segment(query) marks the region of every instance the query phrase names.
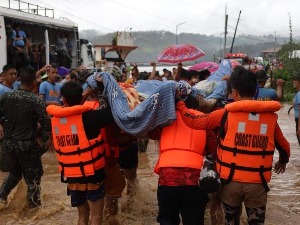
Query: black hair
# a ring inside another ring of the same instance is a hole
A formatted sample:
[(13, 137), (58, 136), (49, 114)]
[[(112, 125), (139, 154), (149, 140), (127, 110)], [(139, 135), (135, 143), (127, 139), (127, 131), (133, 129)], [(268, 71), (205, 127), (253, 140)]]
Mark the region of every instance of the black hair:
[(87, 78), (91, 75), (95, 73), (92, 71), (87, 70), (83, 70), (78, 72), (79, 80), (82, 84), (83, 83), (86, 82)]
[(259, 70), (255, 73), (259, 76), (267, 76), (267, 74), (265, 70)]
[(20, 77), (21, 85), (29, 85), (33, 84), (34, 81), (36, 81), (36, 74), (37, 70), (31, 67), (25, 67), (21, 69), (20, 73)]
[(185, 101), (186, 107), (190, 109), (194, 109), (197, 110), (199, 105), (198, 106), (198, 102), (196, 98), (197, 97), (195, 97), (191, 95), (189, 95)]
[(237, 66), (233, 71), (230, 78), (231, 85), (232, 89), (234, 89), (238, 92), (241, 97), (251, 97), (251, 98), (255, 95), (257, 87), (257, 82), (256, 77), (254, 73), (248, 70), (241, 66)]
[(61, 91), (61, 93), (65, 100), (69, 106), (80, 105), (82, 99), (82, 95), (83, 91), (81, 84), (78, 84), (80, 83), (73, 81), (69, 81), (71, 82), (67, 82), (62, 86)]
[(179, 70), (179, 75), (180, 79), (182, 79), (187, 80), (188, 76), (188, 71), (186, 69), (182, 68)]
[(77, 81), (78, 83), (79, 79), (79, 78), (77, 74), (72, 72), (71, 74), (70, 72), (70, 78), (73, 80)]
[(11, 69), (16, 69), (16, 66), (15, 66), (11, 64), (6, 64), (8, 65), (3, 66), (3, 72), (6, 72)]
[(204, 80), (208, 78), (206, 77), (209, 77), (211, 73), (208, 69), (206, 69), (198, 72), (199, 74), (199, 78), (200, 80)]
[(48, 69), (52, 68), (57, 69), (59, 68), (55, 65), (50, 65), (52, 66)]
[(192, 79), (194, 77), (198, 77), (199, 79), (199, 73), (195, 70), (189, 70), (187, 73), (187, 79), (188, 81)]
[(145, 72), (141, 72), (140, 71), (138, 80), (147, 80), (149, 78), (149, 74), (148, 73), (144, 71)]

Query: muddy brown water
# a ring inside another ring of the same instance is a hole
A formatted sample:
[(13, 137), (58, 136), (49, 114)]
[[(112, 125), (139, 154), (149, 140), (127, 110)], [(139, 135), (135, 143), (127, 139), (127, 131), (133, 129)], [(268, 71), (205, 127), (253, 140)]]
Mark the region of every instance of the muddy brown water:
[[(29, 225), (33, 224), (44, 225), (75, 225), (77, 222), (77, 209), (70, 207), (70, 199), (66, 193), (66, 184), (61, 183), (56, 160), (54, 153), (47, 152), (43, 157), (44, 175), (42, 178), (42, 208), (31, 212), (26, 206), (26, 185), (22, 181), (18, 186), (9, 196), (8, 205), (4, 207), (0, 208), (0, 225)], [(278, 112), (279, 118), (279, 123), (286, 137), (291, 145), (291, 157), (285, 173), (280, 175), (273, 174), (272, 180), (270, 184), (271, 191), (269, 192), (266, 221), (266, 225), (284, 225), (300, 224), (300, 150), (295, 135), (295, 128), (293, 112), (289, 116), (287, 113), (289, 106), (285, 104), (282, 109)], [(146, 152), (140, 152), (139, 157), (138, 180), (138, 193), (134, 199), (129, 199), (125, 191), (119, 201), (120, 211), (118, 219), (122, 225), (157, 225), (156, 221), (157, 209), (156, 193), (157, 187), (157, 176), (152, 174), (158, 155), (158, 144), (154, 141), (150, 141)], [(207, 211), (205, 224), (210, 225), (209, 215)], [(2, 182), (6, 174), (0, 171), (0, 182)], [(241, 224), (247, 224), (244, 212)], [(275, 160), (279, 158), (276, 152)], [(106, 220), (103, 225), (109, 224)]]

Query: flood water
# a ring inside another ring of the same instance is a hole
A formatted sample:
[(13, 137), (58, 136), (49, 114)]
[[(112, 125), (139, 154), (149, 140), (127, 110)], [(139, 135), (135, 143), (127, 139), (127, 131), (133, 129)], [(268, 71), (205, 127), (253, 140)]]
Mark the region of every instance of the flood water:
[[(61, 183), (56, 158), (54, 153), (47, 152), (43, 157), (44, 175), (42, 178), (42, 208), (31, 212), (26, 206), (26, 185), (22, 181), (14, 191), (9, 195), (8, 205), (4, 208), (0, 208), (0, 225), (29, 225), (33, 224), (44, 225), (75, 225), (77, 222), (77, 209), (70, 207), (70, 199), (66, 193), (66, 184)], [(293, 114), (289, 115), (287, 113), (289, 106), (285, 105), (279, 112), (279, 123), (286, 137), (291, 145), (291, 157), (285, 173), (280, 175), (273, 174), (272, 180), (270, 184), (271, 191), (269, 193), (267, 212), (266, 225), (284, 225), (300, 224), (300, 163), (299, 159), (300, 153), (300, 148), (295, 136), (295, 124)], [(158, 144), (154, 141), (150, 141), (146, 152), (141, 152), (139, 156), (138, 181), (138, 193), (134, 199), (128, 199), (124, 191), (119, 203), (120, 211), (118, 218), (121, 225), (157, 225), (156, 221), (157, 209), (156, 193), (157, 187), (157, 176), (152, 174), (158, 155)], [(205, 224), (211, 224), (207, 212)], [(0, 183), (5, 176), (5, 173), (0, 172)], [(241, 224), (247, 224), (244, 213)], [(274, 161), (278, 158), (277, 152)], [(105, 225), (110, 223), (104, 222)]]

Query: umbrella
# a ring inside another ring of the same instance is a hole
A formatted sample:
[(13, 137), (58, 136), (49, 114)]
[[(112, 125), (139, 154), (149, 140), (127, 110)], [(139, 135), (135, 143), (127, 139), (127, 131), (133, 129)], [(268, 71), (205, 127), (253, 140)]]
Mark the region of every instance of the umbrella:
[(188, 68), (190, 69), (187, 70), (194, 70), (199, 71), (206, 70), (206, 69), (210, 71), (210, 73), (214, 72), (219, 68), (219, 64), (214, 62), (201, 62), (199, 63), (198, 63)]
[(166, 48), (161, 52), (157, 58), (158, 58), (158, 62), (173, 63), (177, 63), (181, 62), (190, 61), (194, 60), (205, 55), (205, 53), (200, 49), (192, 45), (188, 44), (182, 44), (180, 45), (172, 45)]
[(71, 70), (65, 67), (58, 67), (58, 75), (61, 77), (65, 77), (70, 71)]

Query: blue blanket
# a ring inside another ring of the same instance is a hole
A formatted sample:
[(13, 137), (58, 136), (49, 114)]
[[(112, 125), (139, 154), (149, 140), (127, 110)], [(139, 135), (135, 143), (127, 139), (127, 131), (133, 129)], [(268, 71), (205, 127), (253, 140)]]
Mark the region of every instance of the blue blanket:
[[(155, 80), (145, 81), (144, 80), (138, 81), (135, 87), (138, 92), (145, 94), (150, 97), (147, 98), (131, 111), (130, 111), (126, 97), (118, 84), (110, 74), (106, 72), (99, 73), (95, 73), (88, 78), (87, 82), (91, 88), (97, 88), (97, 83), (94, 78), (97, 76), (102, 76), (104, 87), (103, 96), (107, 98), (111, 107), (114, 119), (120, 128), (131, 134), (136, 135), (144, 134), (159, 126), (165, 126), (176, 120), (175, 101), (174, 101), (176, 89), (180, 89), (191, 95), (196, 96), (197, 94), (204, 95), (202, 90), (191, 88), (186, 82), (182, 81), (177, 82), (173, 81), (164, 81), (164, 82)], [(231, 73), (231, 65), (224, 62), (220, 68), (209, 78), (215, 81), (220, 81), (223, 76)], [(222, 80), (215, 90), (207, 99), (212, 98), (223, 98), (228, 84)]]
[(225, 75), (230, 75), (232, 71), (232, 67), (229, 59), (223, 59), (220, 64), (218, 70), (211, 74), (207, 79), (207, 81), (214, 81), (219, 82), (219, 83), (213, 92), (213, 93), (206, 97), (206, 99), (222, 99), (226, 96), (227, 92), (227, 81), (222, 80), (222, 79), (224, 76)]
[[(114, 119), (120, 128), (134, 135), (144, 134), (158, 126), (165, 126), (176, 120), (175, 105), (175, 100), (174, 102), (176, 88), (178, 87), (179, 83), (172, 81), (163, 82), (157, 83), (153, 82), (145, 83), (137, 86), (138, 91), (142, 90), (150, 96), (142, 102), (131, 111), (130, 111), (126, 97), (117, 83), (111, 75), (105, 72), (102, 72), (97, 75), (102, 76), (104, 87), (103, 96), (107, 98), (111, 107)], [(89, 77), (87, 81), (92, 88), (96, 88), (97, 85), (95, 79), (96, 73)]]

